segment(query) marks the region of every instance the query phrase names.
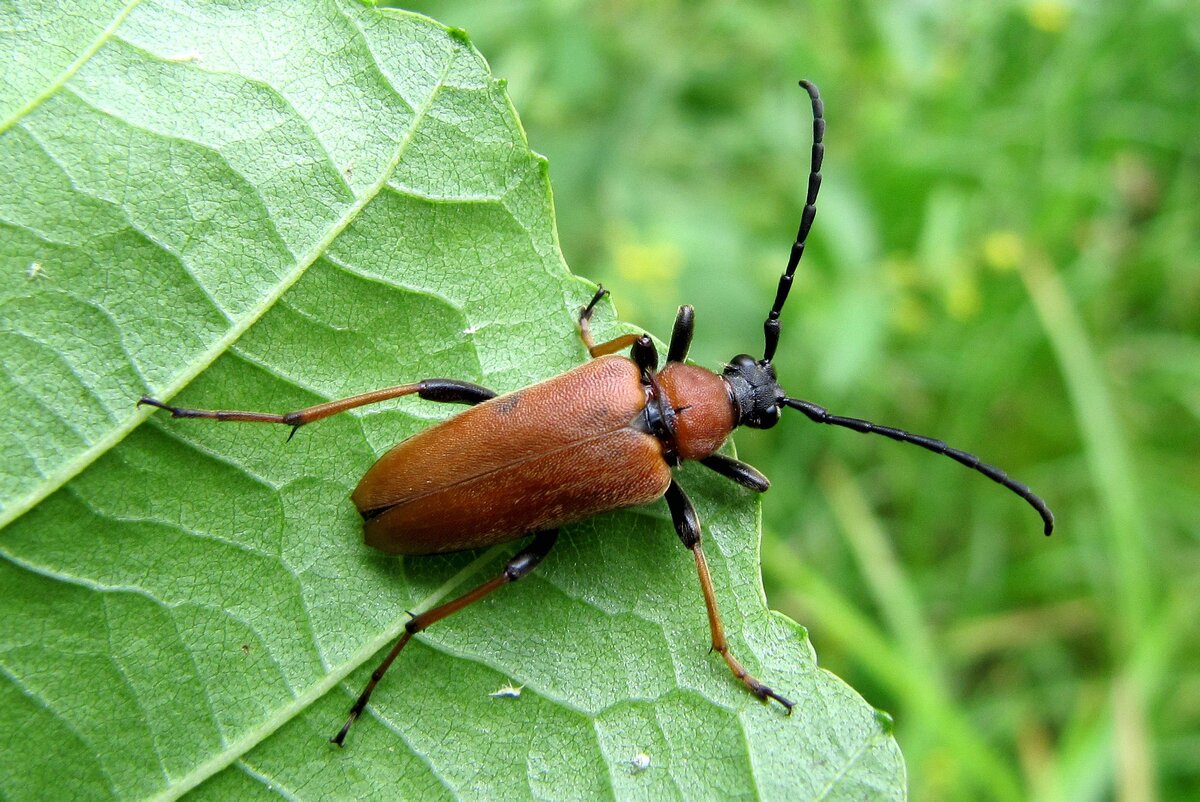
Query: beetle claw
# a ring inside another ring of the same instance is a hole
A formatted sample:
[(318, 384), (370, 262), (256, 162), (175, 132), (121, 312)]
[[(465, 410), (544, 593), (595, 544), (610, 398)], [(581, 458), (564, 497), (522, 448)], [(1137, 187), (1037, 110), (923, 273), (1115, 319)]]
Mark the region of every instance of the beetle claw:
[(585, 318), (589, 318), (594, 308), (602, 298), (609, 294), (609, 290), (605, 289), (602, 285), (598, 285), (597, 291), (587, 305), (581, 309), (581, 316)]
[(791, 715), (795, 703), (779, 694), (767, 686), (760, 686), (758, 693), (760, 699), (765, 703), (773, 699), (784, 707), (787, 715)]
[(330, 742), (335, 744), (340, 748), (344, 748), (344, 740), (349, 730), (357, 717), (357, 711), (352, 711), (347, 721), (335, 736), (330, 739)]

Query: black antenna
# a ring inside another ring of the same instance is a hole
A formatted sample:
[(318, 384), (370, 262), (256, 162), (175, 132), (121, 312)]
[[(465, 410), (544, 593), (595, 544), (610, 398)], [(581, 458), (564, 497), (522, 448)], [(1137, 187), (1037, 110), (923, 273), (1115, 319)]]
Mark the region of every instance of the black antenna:
[(789, 293), (797, 266), (804, 252), (806, 240), (812, 226), (816, 210), (815, 203), (822, 181), (821, 170), (824, 150), (823, 139), (825, 129), (824, 108), (817, 86), (806, 80), (801, 80), (798, 84), (807, 91), (811, 99), (813, 115), (813, 138), (807, 198), (796, 239), (792, 246), (787, 267), (779, 282), (774, 304), (764, 324), (765, 344), (763, 362), (768, 363), (773, 359), (780, 337), (779, 317)]
[(814, 422), (844, 427), (860, 432), (879, 434), (897, 441), (911, 443), (932, 452), (945, 455), (965, 466), (979, 472), (1010, 490), (1030, 504), (1039, 514), (1044, 522), (1044, 532), (1048, 537), (1053, 531), (1054, 517), (1045, 502), (1025, 485), (1010, 478), (1003, 470), (983, 462), (975, 455), (950, 447), (942, 441), (859, 419), (833, 415), (818, 405), (807, 401), (784, 397), (780, 402), (801, 412)]

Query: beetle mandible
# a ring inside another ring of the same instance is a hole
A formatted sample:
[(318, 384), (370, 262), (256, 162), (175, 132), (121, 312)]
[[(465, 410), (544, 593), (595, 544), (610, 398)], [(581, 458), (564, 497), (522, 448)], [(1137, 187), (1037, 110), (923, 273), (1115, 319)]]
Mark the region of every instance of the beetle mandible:
[[(765, 347), (761, 360), (742, 353), (732, 358), (720, 374), (685, 363), (695, 325), (692, 306), (679, 307), (663, 368), (650, 336), (627, 334), (597, 345), (588, 328), (592, 311), (607, 291), (601, 287), (579, 314), (579, 333), (593, 360), (559, 376), (501, 397), (483, 386), (451, 379), (433, 378), (331, 401), (286, 414), (178, 408), (145, 396), (139, 402), (169, 411), (173, 417), (285, 424), (292, 429), (361, 406), (413, 394), (430, 401), (466, 404), (473, 408), (397, 444), (368, 470), (351, 496), (363, 519), (366, 544), (388, 553), (418, 555), (466, 550), (507, 542), (532, 533), (533, 540), (509, 560), (497, 576), (456, 599), (413, 616), (352, 707), (345, 725), (331, 740), (340, 746), (385, 672), (414, 634), (531, 572), (554, 547), (560, 526), (606, 511), (646, 504), (665, 496), (677, 534), (694, 557), (708, 617), (713, 647), (737, 678), (761, 701), (775, 700), (789, 712), (795, 704), (750, 674), (729, 650), (701, 540), (701, 527), (691, 500), (672, 476), (672, 467), (692, 459), (752, 491), (764, 492), (770, 484), (754, 467), (716, 452), (738, 425), (767, 430), (779, 422), (783, 408), (795, 409), (813, 421), (881, 435), (947, 456), (1013, 491), (1036, 509), (1049, 536), (1055, 519), (1043, 500), (1001, 470), (938, 440), (863, 420), (833, 415), (817, 404), (787, 396), (778, 383), (772, 362), (780, 339), (780, 317), (815, 216), (824, 149), (824, 107), (815, 84), (801, 80), (813, 107), (813, 138), (807, 196), (795, 242), (764, 325)], [(629, 357), (616, 355), (629, 347)]]

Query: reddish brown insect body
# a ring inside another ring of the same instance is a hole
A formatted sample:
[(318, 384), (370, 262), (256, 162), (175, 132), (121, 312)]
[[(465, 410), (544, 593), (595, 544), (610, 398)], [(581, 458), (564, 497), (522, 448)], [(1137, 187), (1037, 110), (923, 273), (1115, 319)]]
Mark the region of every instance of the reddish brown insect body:
[[(814, 119), (812, 153), (807, 198), (795, 243), (764, 327), (766, 343), (762, 359), (736, 355), (720, 374), (684, 363), (693, 333), (692, 307), (680, 307), (662, 371), (653, 341), (646, 335), (627, 335), (596, 345), (588, 329), (592, 310), (606, 292), (601, 288), (579, 314), (580, 336), (594, 360), (548, 381), (499, 397), (485, 387), (450, 379), (431, 379), (375, 391), (285, 414), (176, 408), (147, 397), (138, 402), (169, 410), (174, 417), (277, 423), (298, 427), (346, 410), (410, 394), (432, 401), (470, 404), (474, 408), (397, 444), (370, 468), (351, 497), (363, 517), (366, 544), (389, 553), (424, 554), (465, 550), (535, 535), (530, 544), (510, 558), (499, 575), (458, 598), (413, 617), (352, 708), (346, 723), (332, 740), (341, 745), (351, 725), (363, 711), (376, 684), (413, 634), (531, 572), (553, 547), (560, 526), (605, 511), (649, 503), (665, 496), (678, 536), (694, 556), (715, 650), (755, 697), (778, 700), (789, 712), (794, 704), (749, 674), (729, 651), (702, 546), (700, 524), (689, 498), (672, 476), (672, 468), (684, 460), (695, 460), (751, 490), (765, 492), (770, 482), (753, 467), (716, 453), (736, 426), (770, 428), (779, 421), (783, 407), (798, 410), (813, 421), (878, 434), (944, 454), (1011, 489), (1037, 509), (1050, 535), (1054, 518), (1043, 501), (1004, 472), (942, 442), (859, 419), (837, 416), (810, 402), (788, 397), (778, 383), (772, 362), (779, 341), (781, 313), (814, 218), (823, 153), (824, 109), (815, 86), (801, 82), (811, 97)], [(630, 358), (613, 355), (629, 347)]]
[(671, 469), (662, 458), (661, 442), (635, 425), (646, 402), (636, 363), (623, 357), (607, 355), (547, 381), (484, 402), (391, 448), (366, 474), (351, 497), (363, 516), (367, 544), (389, 553), (422, 554), (466, 550), (511, 540), (531, 532), (550, 529), (608, 510), (648, 503), (662, 496), (671, 480)]

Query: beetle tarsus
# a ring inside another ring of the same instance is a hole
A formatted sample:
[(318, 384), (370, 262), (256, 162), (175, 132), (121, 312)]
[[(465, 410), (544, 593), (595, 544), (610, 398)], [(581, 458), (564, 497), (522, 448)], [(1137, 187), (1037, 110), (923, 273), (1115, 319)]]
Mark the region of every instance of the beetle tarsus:
[(347, 734), (360, 712), (356, 709), (352, 709), (349, 718), (337, 734), (330, 739), (330, 742), (336, 744), (340, 748), (344, 748), (344, 741)]
[(714, 641), (720, 640), (712, 648), (720, 654), (736, 678), (742, 681), (749, 691), (762, 702), (766, 703), (773, 699), (782, 705), (785, 709), (787, 714), (791, 714), (794, 703), (781, 695), (749, 673), (741, 663), (731, 653), (728, 644), (724, 638), (723, 627), (719, 627), (719, 621), (717, 626), (714, 630)]
[[(580, 336), (591, 357), (595, 358), (615, 353), (635, 345), (642, 339), (649, 341), (649, 337), (645, 335), (626, 334), (600, 344), (596, 344), (591, 334), (590, 327), (590, 321), (595, 307), (599, 300), (609, 293), (601, 285), (591, 300), (585, 307), (581, 308), (578, 322)], [(655, 364), (657, 364), (657, 354), (655, 354)]]
[(760, 683), (748, 675), (745, 679), (750, 686), (753, 693), (764, 702), (774, 700), (784, 707), (787, 715), (791, 715), (795, 703), (784, 697), (769, 687)]
[(136, 406), (139, 407), (145, 405), (154, 407), (165, 410), (172, 413), (174, 417), (177, 409), (153, 398), (147, 396), (143, 396), (137, 401)]
[(595, 307), (603, 297), (611, 293), (602, 285), (598, 285), (597, 290), (587, 305), (581, 309), (580, 313), (581, 321), (586, 320), (590, 318)]

